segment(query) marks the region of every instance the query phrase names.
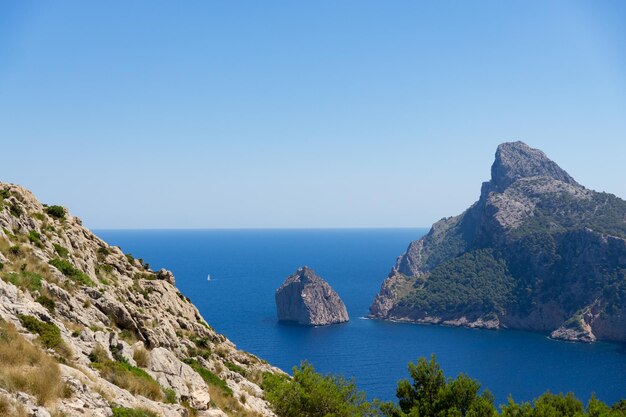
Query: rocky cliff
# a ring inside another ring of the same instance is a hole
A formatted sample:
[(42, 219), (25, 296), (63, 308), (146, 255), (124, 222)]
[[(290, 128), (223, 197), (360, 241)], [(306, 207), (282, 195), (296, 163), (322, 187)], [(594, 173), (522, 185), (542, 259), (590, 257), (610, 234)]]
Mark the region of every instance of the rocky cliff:
[(347, 322), (349, 318), (345, 305), (339, 296), (326, 281), (316, 275), (312, 269), (304, 266), (288, 277), (276, 291), (275, 297), (279, 321), (295, 323), (310, 326), (320, 326)]
[(549, 333), (554, 338), (590, 342), (598, 339), (626, 341), (626, 202), (611, 194), (595, 192), (582, 186), (542, 152), (521, 142), (503, 143), (498, 147), (492, 167), (490, 181), (483, 183), (479, 200), (461, 215), (443, 219), (434, 224), (426, 236), (410, 244), (406, 252), (399, 257), (370, 308), (371, 317), (383, 319), (487, 328), (515, 328)]
[(81, 225), (81, 221), (62, 207), (42, 205), (30, 192), (16, 185), (0, 183), (0, 415), (37, 416), (101, 416), (122, 415), (145, 416), (273, 416), (259, 386), (264, 372), (282, 373), (251, 354), (240, 351), (227, 339), (213, 330), (190, 302), (176, 287), (173, 275), (167, 270), (153, 271), (143, 261), (124, 254), (120, 248), (107, 244)]

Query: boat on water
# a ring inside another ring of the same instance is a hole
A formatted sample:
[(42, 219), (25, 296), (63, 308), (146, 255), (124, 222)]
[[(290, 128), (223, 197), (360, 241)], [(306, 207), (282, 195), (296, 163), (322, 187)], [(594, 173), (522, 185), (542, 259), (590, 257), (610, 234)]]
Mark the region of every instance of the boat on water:
[(207, 279), (207, 281), (211, 281), (211, 276), (212, 275), (208, 274)]

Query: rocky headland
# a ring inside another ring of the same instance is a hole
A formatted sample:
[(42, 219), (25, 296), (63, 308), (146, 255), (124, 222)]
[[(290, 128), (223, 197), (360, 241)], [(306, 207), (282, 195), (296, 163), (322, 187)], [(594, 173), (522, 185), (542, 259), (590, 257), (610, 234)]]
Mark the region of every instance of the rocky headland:
[(434, 224), (426, 236), (411, 243), (392, 269), (370, 307), (371, 317), (391, 320), (486, 328), (516, 328), (546, 333), (557, 339), (590, 342), (598, 340), (626, 341), (626, 202), (611, 194), (590, 190), (581, 185), (542, 152), (521, 142), (503, 143), (498, 147), (492, 167), (490, 181), (483, 183), (479, 200), (459, 216), (445, 218)]
[(154, 271), (144, 262), (101, 240), (87, 229), (63, 207), (42, 205), (28, 190), (15, 185), (0, 182), (0, 415), (31, 416), (192, 416), (275, 416), (264, 397), (260, 382), (264, 373), (283, 373), (253, 355), (239, 350), (225, 337), (215, 332), (189, 300), (175, 286), (174, 276), (167, 270)]
[(282, 322), (291, 323), (308, 326), (320, 326), (341, 323), (349, 321), (348, 313), (344, 304), (339, 296), (326, 281), (316, 275), (314, 271), (306, 266), (298, 269), (294, 274), (290, 275), (276, 291), (275, 296), (278, 320)]

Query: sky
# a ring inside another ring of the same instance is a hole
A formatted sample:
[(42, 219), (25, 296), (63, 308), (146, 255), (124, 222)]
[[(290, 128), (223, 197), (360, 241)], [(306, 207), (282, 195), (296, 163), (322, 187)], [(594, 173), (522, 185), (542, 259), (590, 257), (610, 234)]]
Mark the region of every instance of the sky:
[(153, 1), (26, 1), (0, 3), (0, 181), (16, 183), (31, 189), (44, 203), (65, 205), (91, 228), (424, 227), (443, 217), (459, 214), (477, 199), (499, 143), (520, 140), (541, 149), (584, 186), (626, 197), (626, 1), (369, 1)]

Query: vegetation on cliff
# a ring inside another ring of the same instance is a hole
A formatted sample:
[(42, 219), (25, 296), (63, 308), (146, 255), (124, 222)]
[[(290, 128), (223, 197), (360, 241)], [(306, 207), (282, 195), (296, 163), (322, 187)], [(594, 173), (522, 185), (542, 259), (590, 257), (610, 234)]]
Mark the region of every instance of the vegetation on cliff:
[(461, 215), (436, 222), (426, 236), (410, 244), (405, 254), (401, 256), (382, 286), (370, 309), (372, 317), (388, 319), (494, 328), (518, 328), (549, 333), (555, 338), (570, 340), (593, 341), (597, 339), (626, 341), (626, 202), (611, 194), (595, 192), (582, 186), (541, 152), (520, 142), (502, 144), (498, 147), (490, 181), (483, 184), (479, 200)]
[(504, 311), (510, 302), (514, 282), (507, 269), (506, 263), (502, 260), (494, 257), (492, 251), (488, 249), (481, 249), (468, 252), (439, 265), (433, 269), (427, 279), (417, 279), (414, 285), (415, 289), (398, 302), (400, 306), (427, 311), (431, 314), (442, 314), (450, 312), (461, 315), (469, 314), (477, 310), (490, 311)]

